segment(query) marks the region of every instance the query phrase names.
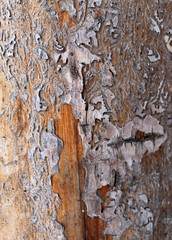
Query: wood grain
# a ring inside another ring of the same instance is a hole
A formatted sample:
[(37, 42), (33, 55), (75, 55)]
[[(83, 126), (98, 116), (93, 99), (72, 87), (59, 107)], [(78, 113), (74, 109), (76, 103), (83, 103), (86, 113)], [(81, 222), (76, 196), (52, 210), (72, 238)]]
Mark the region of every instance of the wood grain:
[(72, 109), (70, 105), (62, 105), (59, 114), (59, 118), (55, 120), (55, 131), (58, 136), (62, 139), (64, 143), (64, 147), (61, 154), (59, 165), (59, 173), (54, 175), (52, 179), (53, 188), (54, 192), (59, 194), (61, 199), (60, 209), (56, 209), (58, 213), (57, 216), (58, 220), (65, 228), (65, 234), (67, 239), (80, 240), (99, 240), (104, 239), (109, 240), (113, 237), (103, 235), (106, 225), (104, 221), (96, 217), (92, 219), (87, 216), (86, 208), (84, 203), (82, 200), (82, 192), (84, 187), (85, 181), (85, 172), (82, 161), (83, 157), (83, 147), (81, 138), (78, 132), (78, 120), (75, 119), (72, 113)]

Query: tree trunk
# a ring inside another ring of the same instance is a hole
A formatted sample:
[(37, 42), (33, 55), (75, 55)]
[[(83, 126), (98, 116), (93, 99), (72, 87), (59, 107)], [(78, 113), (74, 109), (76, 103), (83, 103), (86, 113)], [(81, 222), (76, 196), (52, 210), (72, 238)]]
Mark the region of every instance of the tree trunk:
[(122, 0), (0, 0), (0, 7), (0, 200), (0, 239), (5, 240), (86, 240), (116, 240), (120, 239), (143, 240), (169, 240), (172, 236), (172, 166), (171, 162), (172, 110), (171, 98), (172, 94), (171, 74), (172, 66), (172, 0)]

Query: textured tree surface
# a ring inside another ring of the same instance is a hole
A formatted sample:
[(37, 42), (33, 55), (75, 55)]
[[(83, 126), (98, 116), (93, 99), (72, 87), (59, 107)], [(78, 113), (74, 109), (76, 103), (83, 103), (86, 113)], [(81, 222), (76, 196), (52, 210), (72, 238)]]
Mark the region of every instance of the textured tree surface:
[(172, 145), (172, 79), (172, 0), (26, 0), (0, 0), (0, 240), (86, 240), (150, 240), (172, 240), (172, 163), (171, 159)]

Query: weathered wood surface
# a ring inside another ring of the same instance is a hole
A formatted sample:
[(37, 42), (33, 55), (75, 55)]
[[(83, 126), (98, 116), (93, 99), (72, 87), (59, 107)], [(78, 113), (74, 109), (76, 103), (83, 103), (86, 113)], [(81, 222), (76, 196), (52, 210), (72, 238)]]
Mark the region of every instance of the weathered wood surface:
[(122, 0), (0, 0), (0, 240), (22, 240), (26, 239), (45, 240), (85, 240), (116, 240), (120, 239), (143, 240), (168, 240), (172, 238), (172, 165), (171, 161), (172, 95), (172, 2), (168, 0)]

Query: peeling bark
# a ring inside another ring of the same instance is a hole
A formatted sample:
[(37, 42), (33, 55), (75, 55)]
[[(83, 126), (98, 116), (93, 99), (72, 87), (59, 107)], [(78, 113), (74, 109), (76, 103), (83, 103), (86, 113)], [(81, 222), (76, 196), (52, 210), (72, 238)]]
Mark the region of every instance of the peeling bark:
[(31, 239), (50, 240), (77, 239), (99, 240), (138, 239), (170, 239), (172, 226), (171, 149), (172, 107), (171, 103), (172, 91), (171, 80), (172, 40), (171, 17), (172, 6), (170, 0), (139, 1), (87, 0), (63, 0), (1, 0), (0, 5), (0, 208), (0, 240)]

